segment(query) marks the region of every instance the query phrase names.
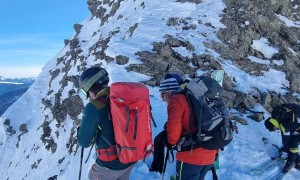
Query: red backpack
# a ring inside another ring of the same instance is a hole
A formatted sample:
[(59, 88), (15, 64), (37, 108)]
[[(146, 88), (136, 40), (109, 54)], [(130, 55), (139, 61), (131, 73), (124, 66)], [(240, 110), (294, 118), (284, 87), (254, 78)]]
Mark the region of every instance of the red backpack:
[(149, 91), (147, 87), (144, 84), (135, 82), (116, 82), (111, 85), (110, 90), (110, 108), (113, 124), (115, 138), (118, 158), (119, 158), (120, 162), (125, 163), (133, 162), (144, 159), (149, 156), (153, 149), (152, 135), (151, 116), (150, 106)]

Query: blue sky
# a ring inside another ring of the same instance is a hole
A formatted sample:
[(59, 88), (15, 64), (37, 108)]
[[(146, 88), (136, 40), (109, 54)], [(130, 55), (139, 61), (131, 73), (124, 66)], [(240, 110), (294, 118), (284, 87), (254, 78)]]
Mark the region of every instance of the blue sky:
[(13, 1), (9, 0), (2, 0), (0, 7), (0, 76), (9, 77), (37, 77), (43, 66), (57, 54), (64, 45), (64, 39), (70, 39), (76, 33), (72, 26), (76, 23), (81, 23), (84, 19), (88, 18), (90, 14), (86, 0), (29, 0), (31, 1), (17, 0)]

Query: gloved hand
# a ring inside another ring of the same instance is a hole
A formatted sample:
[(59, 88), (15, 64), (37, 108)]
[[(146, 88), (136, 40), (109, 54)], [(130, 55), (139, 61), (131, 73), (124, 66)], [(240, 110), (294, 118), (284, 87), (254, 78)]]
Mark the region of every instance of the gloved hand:
[(78, 131), (76, 131), (77, 133), (77, 137), (80, 129), (80, 126), (78, 126), (76, 130)]
[(167, 140), (163, 142), (165, 147), (169, 148), (167, 149), (172, 149), (174, 145), (169, 144)]

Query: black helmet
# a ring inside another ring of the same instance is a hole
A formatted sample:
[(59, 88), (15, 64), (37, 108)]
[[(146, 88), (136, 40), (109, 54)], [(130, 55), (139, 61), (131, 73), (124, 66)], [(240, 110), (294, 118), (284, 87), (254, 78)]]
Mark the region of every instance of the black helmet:
[(104, 68), (96, 67), (93, 67), (89, 68), (82, 73), (79, 80), (79, 84), (81, 89), (82, 90), (86, 93), (89, 91), (93, 84), (98, 83), (102, 85), (107, 85), (109, 81), (108, 73), (107, 72)]

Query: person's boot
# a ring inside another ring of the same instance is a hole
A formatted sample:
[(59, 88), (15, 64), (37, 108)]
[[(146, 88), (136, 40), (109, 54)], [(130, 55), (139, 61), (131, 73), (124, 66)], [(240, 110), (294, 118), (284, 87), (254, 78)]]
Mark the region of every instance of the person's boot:
[(297, 163), (295, 166), (296, 169), (300, 171), (300, 163)]
[(153, 167), (149, 168), (149, 171), (152, 172), (157, 172), (162, 173), (162, 170), (161, 170), (157, 168), (151, 168)]
[(295, 163), (294, 162), (290, 162), (288, 160), (284, 167), (282, 171), (283, 173), (287, 173), (288, 172), (295, 166)]
[(298, 154), (296, 161), (295, 169), (299, 170), (300, 172), (300, 155)]

